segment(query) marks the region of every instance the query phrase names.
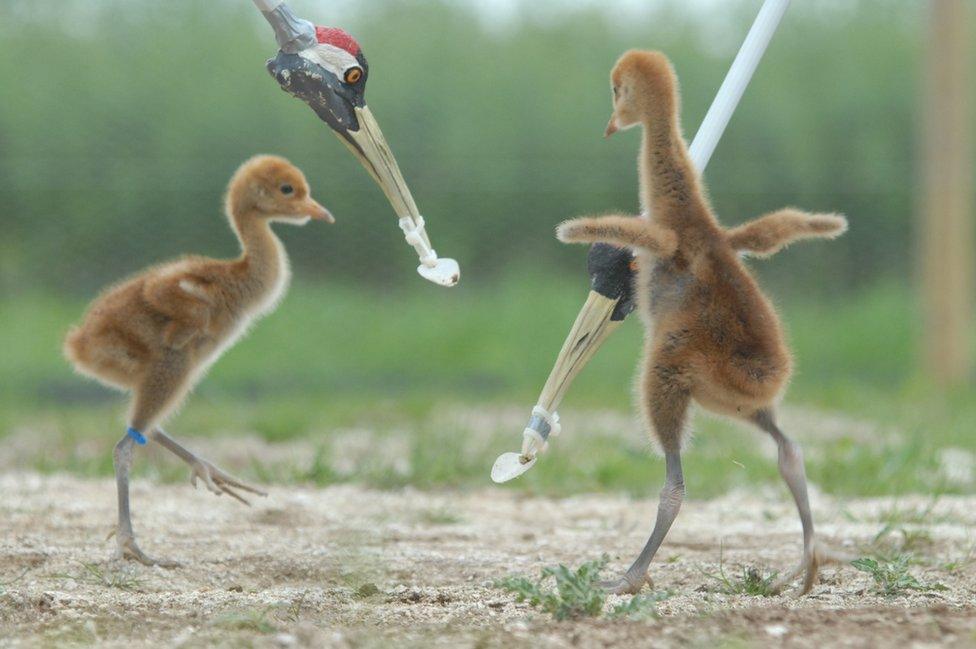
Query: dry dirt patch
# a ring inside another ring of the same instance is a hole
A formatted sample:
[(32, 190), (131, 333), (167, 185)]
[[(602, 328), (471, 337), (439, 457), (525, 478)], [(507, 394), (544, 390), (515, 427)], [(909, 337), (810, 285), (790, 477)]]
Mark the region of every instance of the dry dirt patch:
[(0, 647), (86, 645), (140, 647), (179, 646), (485, 646), (630, 646), (637, 642), (657, 646), (839, 646), (974, 645), (976, 572), (970, 560), (976, 498), (908, 499), (837, 500), (815, 496), (814, 505), (823, 538), (855, 555), (871, 542), (893, 510), (926, 512), (913, 573), (923, 580), (945, 584), (948, 590), (884, 597), (874, 594), (870, 578), (848, 566), (827, 566), (823, 582), (808, 598), (731, 596), (718, 593), (712, 576), (723, 562), (726, 572), (737, 575), (745, 565), (780, 570), (793, 566), (799, 554), (799, 527), (792, 505), (781, 490), (731, 494), (715, 501), (688, 501), (652, 570), (657, 589), (673, 593), (659, 605), (661, 617), (644, 621), (593, 620), (554, 622), (492, 586), (496, 580), (515, 574), (535, 576), (543, 566), (564, 563), (574, 566), (607, 552), (613, 570), (621, 570), (642, 545), (654, 513), (655, 502), (600, 494), (555, 500), (498, 489), (469, 492), (376, 491), (347, 485), (322, 489), (277, 487), (250, 509), (187, 486), (135, 482), (133, 492), (136, 530), (145, 551), (183, 561), (179, 569), (149, 568), (111, 560), (112, 542), (105, 539), (115, 517), (113, 482), (23, 473), (0, 475)]

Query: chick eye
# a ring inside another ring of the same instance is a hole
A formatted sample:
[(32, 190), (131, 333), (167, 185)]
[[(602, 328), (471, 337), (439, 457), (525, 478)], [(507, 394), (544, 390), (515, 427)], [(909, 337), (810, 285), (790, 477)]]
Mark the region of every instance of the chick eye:
[(352, 67), (345, 71), (344, 77), (344, 81), (348, 84), (354, 84), (358, 82), (362, 77), (363, 72), (361, 68), (357, 67)]
[(281, 194), (288, 195), (294, 193), (294, 189), (292, 185), (288, 184), (285, 184), (280, 187)]

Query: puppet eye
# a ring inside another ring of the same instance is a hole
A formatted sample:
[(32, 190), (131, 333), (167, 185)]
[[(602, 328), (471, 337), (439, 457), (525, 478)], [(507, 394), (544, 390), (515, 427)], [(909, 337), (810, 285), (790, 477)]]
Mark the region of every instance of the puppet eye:
[(362, 77), (363, 72), (361, 68), (357, 67), (352, 67), (345, 71), (344, 77), (344, 81), (348, 84), (354, 84), (358, 82)]
[(280, 188), (281, 193), (285, 195), (289, 195), (293, 193), (294, 189), (292, 185), (288, 184), (283, 184)]

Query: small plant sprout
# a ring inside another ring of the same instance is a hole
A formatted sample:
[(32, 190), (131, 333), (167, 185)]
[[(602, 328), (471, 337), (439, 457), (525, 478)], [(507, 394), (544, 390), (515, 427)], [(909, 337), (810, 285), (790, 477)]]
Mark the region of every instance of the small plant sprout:
[[(604, 591), (599, 585), (599, 574), (609, 560), (605, 556), (599, 560), (587, 562), (574, 571), (562, 564), (555, 567), (548, 567), (543, 569), (539, 580), (533, 581), (523, 577), (510, 577), (499, 583), (500, 587), (515, 594), (517, 602), (528, 602), (531, 606), (542, 609), (558, 620), (575, 619), (583, 617), (598, 617), (602, 612), (606, 596)], [(548, 588), (544, 583), (551, 579), (554, 583), (555, 589)]]
[(876, 534), (872, 542), (864, 549), (864, 553), (891, 561), (900, 555), (909, 555), (930, 550), (933, 544), (932, 535), (926, 526), (938, 522), (943, 522), (945, 518), (933, 512), (940, 497), (937, 493), (926, 505), (904, 507), (894, 506), (881, 512), (877, 519), (883, 524), (882, 529)]
[(775, 583), (779, 572), (766, 573), (760, 568), (753, 566), (744, 566), (739, 577), (729, 576), (724, 569), (724, 564), (720, 563), (718, 572), (714, 573), (702, 572), (707, 576), (717, 581), (719, 585), (718, 592), (729, 595), (741, 595), (769, 597), (779, 594)]
[(946, 521), (947, 517), (943, 515), (936, 515), (934, 511), (942, 495), (937, 493), (924, 505), (906, 506), (893, 505), (880, 512), (878, 516), (878, 521), (888, 526), (911, 525), (923, 525)]
[(71, 579), (77, 582), (91, 585), (108, 587), (126, 591), (137, 591), (142, 587), (143, 581), (131, 571), (124, 568), (116, 569), (105, 569), (93, 563), (78, 563), (83, 568), (79, 574), (56, 574), (53, 578), (62, 579)]
[(908, 571), (911, 555), (903, 554), (891, 559), (877, 559), (865, 557), (852, 561), (851, 565), (860, 571), (868, 573), (874, 579), (876, 592), (885, 596), (893, 596), (902, 594), (906, 591), (943, 591), (948, 589), (942, 584), (938, 583), (927, 584), (920, 581)]
[[(576, 619), (584, 617), (598, 617), (603, 614), (606, 601), (606, 590), (600, 586), (600, 574), (609, 559), (604, 555), (600, 560), (587, 562), (574, 571), (564, 565), (544, 568), (539, 579), (535, 581), (522, 577), (509, 577), (497, 583), (497, 587), (515, 594), (517, 602), (525, 602), (550, 614), (557, 620)], [(668, 597), (668, 593), (656, 593), (646, 596), (636, 595), (612, 608), (607, 615), (611, 618), (646, 619), (657, 615), (656, 603)]]
[(976, 556), (976, 544), (972, 544), (963, 556), (961, 556), (954, 559), (950, 559), (942, 563), (941, 568), (944, 571), (951, 573), (956, 572), (972, 564)]
[(930, 548), (933, 543), (932, 534), (925, 528), (910, 528), (899, 524), (888, 523), (875, 536), (872, 543), (873, 547), (877, 549), (877, 554), (892, 557), (904, 554), (921, 551)]

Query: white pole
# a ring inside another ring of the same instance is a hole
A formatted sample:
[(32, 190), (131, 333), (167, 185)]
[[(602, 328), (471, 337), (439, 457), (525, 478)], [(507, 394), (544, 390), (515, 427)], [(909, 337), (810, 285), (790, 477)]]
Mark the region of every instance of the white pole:
[(791, 0), (766, 0), (763, 5), (701, 125), (689, 149), (692, 162), (700, 172), (705, 169), (715, 149), (781, 20), (789, 5)]

